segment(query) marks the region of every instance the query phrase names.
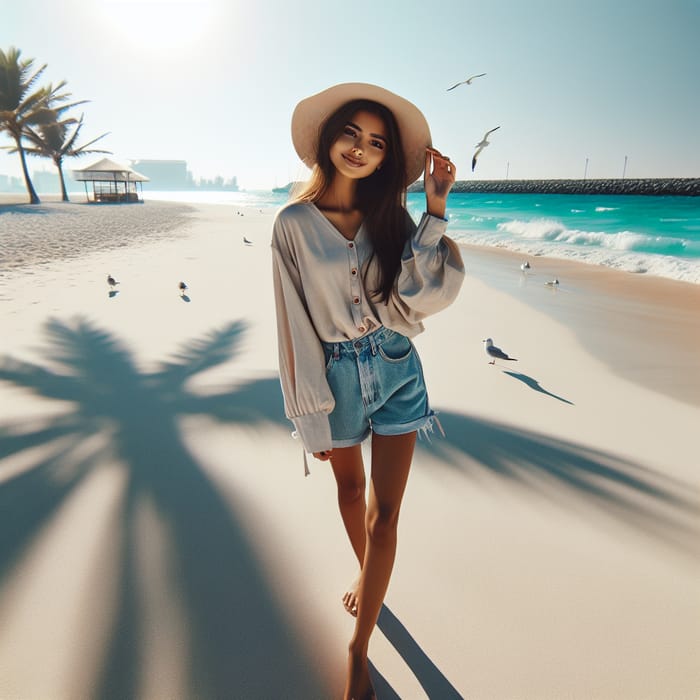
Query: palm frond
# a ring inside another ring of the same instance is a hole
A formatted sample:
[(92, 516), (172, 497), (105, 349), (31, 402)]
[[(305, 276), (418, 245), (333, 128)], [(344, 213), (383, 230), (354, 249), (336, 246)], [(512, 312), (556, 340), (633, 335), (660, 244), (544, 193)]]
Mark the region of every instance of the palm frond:
[(79, 156), (88, 153), (112, 153), (111, 151), (103, 149), (89, 149), (88, 147), (111, 133), (112, 132), (106, 132), (103, 134), (80, 146), (74, 146), (74, 143), (77, 138), (79, 130), (79, 126), (70, 141), (70, 147), (66, 154), (72, 156)]
[(156, 375), (183, 383), (191, 376), (217, 366), (233, 358), (238, 352), (242, 338), (247, 328), (247, 324), (242, 321), (236, 321), (200, 339), (194, 339), (188, 342), (176, 355), (175, 361), (163, 363), (161, 371)]
[(21, 50), (11, 47), (6, 54), (0, 49), (0, 111), (16, 111), (23, 100), (24, 95), (31, 90), (47, 67), (47, 64), (42, 65), (32, 74), (34, 59), (28, 59), (20, 60)]
[(66, 151), (66, 155), (70, 157), (79, 157), (86, 154), (94, 154), (96, 153), (109, 154), (114, 153), (107, 149), (96, 149), (88, 148), (91, 144), (96, 142), (108, 135), (109, 132), (107, 132), (87, 143), (77, 147), (72, 147)]
[(79, 388), (74, 378), (69, 376), (56, 374), (38, 365), (18, 360), (10, 356), (0, 357), (0, 381), (4, 381), (44, 397), (65, 401), (71, 401), (77, 398)]
[[(73, 102), (68, 104), (62, 105), (56, 105), (53, 100), (49, 100), (49, 108), (54, 110), (59, 116), (68, 110), (80, 105), (85, 104), (91, 101), (86, 99)], [(70, 93), (67, 94), (70, 95)]]
[[(81, 146), (75, 146), (83, 123), (83, 115), (78, 119), (72, 117), (61, 120), (56, 120), (57, 113), (53, 110), (43, 109), (37, 128), (25, 124), (23, 135), (32, 145), (24, 148), (25, 152), (32, 155), (51, 158), (55, 161), (66, 156), (75, 157), (89, 153), (111, 153), (111, 151), (100, 149), (89, 150), (89, 146), (107, 135), (109, 131)], [(15, 146), (10, 152), (15, 152), (18, 150)], [(71, 125), (76, 125), (71, 134)]]

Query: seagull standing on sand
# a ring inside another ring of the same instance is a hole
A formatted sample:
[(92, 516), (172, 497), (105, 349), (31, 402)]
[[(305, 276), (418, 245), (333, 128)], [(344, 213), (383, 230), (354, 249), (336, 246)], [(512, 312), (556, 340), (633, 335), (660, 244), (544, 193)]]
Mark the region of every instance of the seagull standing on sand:
[(188, 288), (188, 286), (184, 281), (180, 281), (178, 287), (182, 296), (185, 293)]
[(552, 287), (559, 285), (559, 281), (558, 278), (556, 278), (548, 282), (547, 280), (545, 283), (545, 285)]
[(112, 274), (108, 274), (107, 279), (108, 285), (112, 288), (113, 288), (117, 285), (121, 283), (120, 282), (115, 280), (111, 275)]
[(488, 339), (483, 340), (485, 352), (489, 357), (493, 358), (489, 364), (494, 365), (496, 359), (499, 359), (511, 361), (517, 361), (517, 359), (509, 356), (503, 351), (498, 347), (494, 345), (491, 338), (486, 338)]
[(520, 265), (520, 269), (525, 272), (525, 271), (529, 270), (531, 266), (530, 266), (529, 262), (526, 261)]
[(486, 75), (486, 73), (481, 73), (483, 74), (477, 74), (472, 76), (465, 80), (459, 82), (446, 90), (450, 91), (463, 84), (470, 85), (475, 78), (482, 77)]
[(476, 150), (473, 156), (472, 161), (472, 172), (474, 171), (477, 159), (477, 158), (483, 149), (491, 143), (488, 140), (488, 136), (495, 131), (501, 127), (498, 126), (488, 131), (487, 131), (482, 139), (476, 146)]

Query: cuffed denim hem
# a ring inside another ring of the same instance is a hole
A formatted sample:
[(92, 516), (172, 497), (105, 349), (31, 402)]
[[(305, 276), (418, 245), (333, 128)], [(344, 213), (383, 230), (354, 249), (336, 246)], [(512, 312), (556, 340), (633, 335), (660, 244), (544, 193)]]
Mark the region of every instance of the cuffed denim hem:
[(368, 427), (359, 437), (355, 438), (351, 438), (339, 440), (332, 440), (332, 446), (335, 448), (339, 448), (350, 447), (355, 445), (360, 444), (366, 440), (369, 436), (371, 432)]
[(433, 433), (433, 423), (437, 422), (441, 432), (443, 432), (438, 420), (435, 412), (431, 410), (428, 414), (412, 421), (406, 423), (396, 424), (379, 425), (375, 423), (372, 424), (372, 429), (376, 434), (387, 436), (399, 435), (409, 433), (417, 430), (420, 436), (426, 436), (429, 440), (428, 433)]
[(387, 425), (379, 425), (373, 424), (371, 430), (367, 429), (360, 437), (340, 440), (333, 440), (331, 445), (335, 448), (342, 448), (354, 446), (362, 443), (373, 433), (384, 436), (390, 436), (406, 434), (416, 431), (419, 438), (424, 438), (430, 441), (430, 436), (434, 431), (434, 425), (436, 424), (441, 435), (445, 437), (444, 431), (437, 416), (437, 412), (431, 410), (430, 413), (418, 419), (407, 423)]

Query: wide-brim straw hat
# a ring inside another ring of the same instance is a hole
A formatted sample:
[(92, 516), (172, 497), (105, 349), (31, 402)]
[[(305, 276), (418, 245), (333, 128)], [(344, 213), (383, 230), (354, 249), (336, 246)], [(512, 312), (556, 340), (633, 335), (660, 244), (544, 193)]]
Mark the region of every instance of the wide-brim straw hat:
[(426, 148), (431, 147), (431, 136), (427, 120), (419, 109), (409, 101), (379, 86), (363, 83), (342, 83), (334, 86), (300, 101), (294, 110), (291, 126), (293, 144), (297, 153), (303, 162), (310, 168), (317, 162), (317, 149), (321, 128), (328, 117), (344, 104), (354, 99), (365, 99), (377, 102), (385, 106), (393, 113), (399, 128), (406, 165), (406, 186), (419, 178), (424, 169)]

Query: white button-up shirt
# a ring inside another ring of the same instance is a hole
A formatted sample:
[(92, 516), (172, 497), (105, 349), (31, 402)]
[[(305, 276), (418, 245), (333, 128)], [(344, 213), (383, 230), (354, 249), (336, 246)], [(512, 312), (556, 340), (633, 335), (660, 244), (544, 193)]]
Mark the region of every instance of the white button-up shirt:
[(326, 450), (332, 447), (328, 414), (334, 409), (335, 401), (326, 380), (324, 354), (320, 342), (342, 342), (359, 338), (383, 325), (411, 338), (423, 331), (422, 319), (446, 307), (456, 298), (464, 277), (464, 267), (458, 246), (445, 235), (447, 221), (424, 213), (418, 227), (407, 214), (407, 239), (397, 280), (388, 303), (381, 301), (373, 291), (377, 286), (378, 274), (377, 263), (372, 258), (372, 246), (363, 223), (352, 241), (346, 239), (313, 203), (291, 203), (279, 211), (274, 222), (272, 241), (274, 286), (277, 318), (280, 372), (286, 415), (292, 421), (308, 453)]

